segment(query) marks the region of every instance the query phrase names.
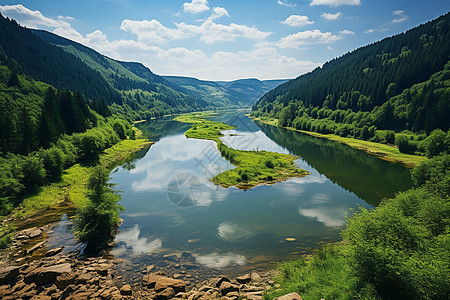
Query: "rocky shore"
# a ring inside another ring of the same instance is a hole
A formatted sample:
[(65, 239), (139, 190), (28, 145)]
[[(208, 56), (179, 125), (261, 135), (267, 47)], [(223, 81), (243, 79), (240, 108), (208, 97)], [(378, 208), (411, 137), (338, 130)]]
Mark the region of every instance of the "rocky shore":
[[(185, 299), (189, 300), (206, 299), (247, 299), (252, 300), (263, 299), (263, 295), (268, 291), (276, 290), (279, 286), (272, 281), (273, 271), (253, 271), (241, 276), (227, 277), (211, 271), (211, 277), (201, 276), (189, 253), (185, 252), (180, 255), (164, 255), (165, 265), (156, 264), (147, 266), (144, 270), (134, 270), (134, 278), (140, 278), (137, 282), (126, 282), (126, 278), (120, 273), (124, 263), (123, 259), (117, 259), (104, 253), (97, 257), (81, 257), (76, 251), (64, 252), (64, 247), (46, 248), (46, 232), (51, 229), (52, 225), (47, 225), (42, 227), (23, 230), (16, 233), (13, 240), (11, 248), (1, 253), (0, 268), (0, 298), (5, 300), (12, 299), (78, 299)], [(298, 294), (290, 294), (279, 298), (278, 300), (301, 299)]]

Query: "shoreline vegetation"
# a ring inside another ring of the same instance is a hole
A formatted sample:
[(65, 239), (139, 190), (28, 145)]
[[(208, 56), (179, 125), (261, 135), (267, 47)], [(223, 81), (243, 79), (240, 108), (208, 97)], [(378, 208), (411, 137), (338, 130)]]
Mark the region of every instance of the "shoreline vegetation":
[(11, 235), (16, 229), (21, 230), (37, 224), (58, 222), (64, 213), (70, 214), (74, 214), (77, 208), (81, 207), (87, 203), (87, 182), (95, 166), (101, 166), (110, 171), (115, 167), (127, 161), (132, 155), (138, 151), (151, 146), (153, 143), (144, 138), (141, 131), (133, 126), (135, 134), (135, 139), (125, 139), (104, 150), (99, 156), (97, 160), (82, 164), (78, 163), (64, 170), (60, 180), (41, 187), (38, 192), (25, 198), (20, 206), (19, 206), (8, 216), (4, 220), (0, 234), (0, 244), (6, 246)]
[(384, 144), (366, 141), (347, 137), (343, 137), (333, 134), (324, 134), (308, 131), (296, 129), (292, 127), (286, 127), (278, 125), (278, 120), (276, 119), (258, 118), (260, 117), (249, 116), (253, 120), (268, 125), (282, 128), (298, 132), (319, 138), (323, 138), (341, 143), (375, 156), (383, 160), (395, 163), (399, 163), (409, 168), (412, 168), (427, 160), (426, 156), (421, 156), (409, 154), (401, 153), (397, 147)]
[(226, 188), (233, 186), (245, 190), (261, 185), (273, 184), (277, 182), (284, 181), (290, 178), (306, 176), (310, 174), (304, 170), (296, 168), (294, 162), (298, 158), (295, 156), (265, 151), (247, 151), (230, 148), (221, 141), (222, 131), (236, 128), (233, 126), (219, 122), (211, 121), (204, 118), (215, 114), (210, 112), (184, 114), (173, 119), (179, 122), (192, 124), (190, 129), (186, 131), (185, 136), (188, 138), (203, 139), (215, 141), (218, 149), (222, 156), (237, 167), (219, 174), (212, 178), (212, 182)]

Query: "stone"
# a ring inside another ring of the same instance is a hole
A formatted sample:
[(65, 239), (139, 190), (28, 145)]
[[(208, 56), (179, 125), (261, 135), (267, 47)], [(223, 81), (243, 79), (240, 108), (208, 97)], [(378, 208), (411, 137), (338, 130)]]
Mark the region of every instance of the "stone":
[(120, 294), (123, 295), (131, 295), (132, 293), (131, 286), (128, 284), (125, 285), (120, 288)]
[(216, 286), (214, 287), (220, 288), (221, 284), (224, 282), (232, 282), (226, 277), (223, 276), (221, 277), (216, 281), (214, 285)]
[(85, 273), (81, 274), (77, 277), (75, 281), (76, 281), (76, 284), (85, 284), (92, 279), (92, 275), (89, 273)]
[(58, 276), (64, 273), (71, 273), (72, 269), (70, 263), (63, 263), (65, 264), (61, 264), (43, 268), (42, 270), (38, 275), (36, 281), (38, 285), (46, 285), (46, 284), (55, 282), (57, 276)]
[(60, 253), (64, 248), (64, 246), (60, 246), (62, 247), (54, 248), (52, 249), (47, 252), (45, 256), (48, 257), (53, 256)]
[(51, 296), (45, 295), (36, 295), (30, 300), (51, 300), (52, 298)]
[(249, 283), (251, 280), (251, 278), (249, 274), (247, 274), (242, 276), (236, 277), (236, 281), (239, 283), (244, 284)]
[(16, 266), (8, 266), (10, 267), (1, 268), (0, 271), (0, 284), (4, 284), (9, 282), (13, 280), (18, 276), (20, 271), (20, 267)]
[(275, 299), (278, 300), (302, 300), (301, 296), (297, 293), (296, 292), (292, 292), (292, 293), (287, 294), (279, 297)]
[(76, 283), (75, 282), (75, 275), (72, 273), (63, 273), (57, 277), (55, 283), (59, 290), (64, 290), (68, 285)]
[(237, 291), (238, 292), (239, 292), (239, 288), (238, 286), (233, 284), (229, 282), (224, 281), (220, 286), (220, 291), (224, 296), (231, 292)]
[(148, 267), (147, 265), (146, 272), (149, 273), (156, 267), (153, 265), (149, 265)]
[(94, 267), (94, 269), (99, 275), (103, 276), (107, 276), (108, 274), (109, 269), (113, 267), (113, 265), (111, 264), (102, 263)]
[(251, 281), (256, 282), (261, 282), (262, 280), (261, 276), (257, 273), (256, 272), (252, 272), (250, 276), (251, 276)]
[(26, 273), (25, 272), (24, 278), (24, 282), (27, 284), (29, 284), (36, 281), (38, 274), (44, 269), (41, 267), (37, 268), (35, 268), (30, 271)]
[(41, 235), (42, 233), (41, 229), (37, 228), (32, 228), (27, 232), (27, 236), (32, 239), (33, 238), (35, 238)]
[(40, 242), (30, 248), (26, 250), (26, 254), (31, 254), (35, 251), (43, 246), (46, 241), (41, 241), (43, 242)]
[(249, 300), (263, 300), (263, 298), (262, 293), (258, 292), (250, 292), (252, 293), (247, 293), (245, 294), (245, 298), (247, 298)]
[(200, 291), (198, 292), (197, 292), (189, 296), (188, 300), (194, 300), (203, 299), (205, 294), (205, 292), (204, 291)]
[(171, 261), (175, 262), (178, 261), (178, 256), (175, 254), (166, 254), (168, 255), (164, 255), (163, 258), (165, 260)]
[(156, 298), (157, 299), (165, 300), (166, 299), (170, 299), (174, 297), (175, 296), (175, 292), (173, 288), (169, 287), (157, 293)]
[(228, 293), (227, 292), (226, 296), (232, 298), (236, 298), (240, 296), (238, 295), (240, 295), (238, 291), (233, 291)]
[(68, 300), (86, 300), (90, 299), (90, 293), (86, 292), (82, 292), (72, 295), (69, 296), (65, 299)]
[(154, 288), (156, 283), (158, 280), (159, 279), (163, 277), (163, 276), (153, 273), (151, 273), (151, 274), (143, 276), (143, 280), (142, 285), (147, 287), (150, 288)]
[(185, 292), (186, 286), (185, 282), (181, 280), (174, 279), (166, 277), (162, 277), (157, 280), (157, 281), (155, 285), (155, 290), (158, 292), (163, 290), (167, 288), (172, 288), (175, 292), (176, 293), (181, 292)]

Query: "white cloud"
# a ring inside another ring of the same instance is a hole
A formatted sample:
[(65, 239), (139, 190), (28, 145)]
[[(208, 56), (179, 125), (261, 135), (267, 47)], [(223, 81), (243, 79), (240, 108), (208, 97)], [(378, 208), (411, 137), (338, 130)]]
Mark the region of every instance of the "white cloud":
[(138, 41), (160, 44), (166, 42), (170, 40), (175, 40), (179, 39), (188, 38), (193, 35), (188, 32), (184, 32), (177, 29), (168, 28), (163, 25), (158, 21), (154, 19), (150, 20), (146, 20), (136, 21), (125, 19), (122, 23), (120, 27), (122, 30), (133, 33), (138, 36)]
[(302, 27), (307, 25), (314, 24), (314, 22), (309, 20), (310, 19), (306, 16), (298, 15), (291, 15), (284, 21), (282, 21), (282, 23), (290, 26), (297, 27)]
[(329, 51), (334, 51), (334, 49), (332, 47), (328, 46), (327, 49)]
[(296, 33), (284, 37), (277, 42), (278, 47), (283, 48), (297, 48), (302, 45), (322, 44), (331, 43), (341, 39), (341, 36), (334, 35), (330, 32), (322, 32), (318, 29), (311, 31), (310, 30)]
[(334, 14), (329, 13), (325, 13), (321, 14), (321, 17), (329, 21), (333, 21), (338, 19), (339, 18), (343, 15), (341, 12), (338, 12)]
[(319, 5), (326, 5), (330, 6), (335, 7), (342, 5), (359, 5), (361, 4), (360, 0), (312, 0), (310, 4), (310, 6)]
[(376, 30), (372, 29), (367, 29), (369, 30), (364, 31), (364, 33), (372, 33)]
[(345, 35), (352, 35), (356, 34), (352, 31), (348, 30), (343, 30), (338, 32), (340, 33), (338, 34)]
[(196, 14), (209, 10), (208, 1), (206, 0), (191, 0), (193, 1), (189, 3), (189, 2), (184, 3), (183, 6), (184, 12), (186, 12)]
[(393, 13), (394, 16), (398, 16), (399, 17), (391, 21), (393, 24), (397, 23), (401, 23), (407, 20), (408, 20), (409, 16), (405, 15), (403, 10), (397, 10), (393, 11)]
[(228, 222), (222, 222), (218, 227), (217, 232), (218, 236), (223, 240), (228, 242), (232, 242), (234, 243), (249, 239), (253, 236), (253, 233), (243, 227), (243, 226), (236, 224)]
[(211, 20), (214, 20), (220, 18), (224, 16), (230, 17), (230, 16), (228, 12), (225, 8), (221, 7), (215, 7), (214, 6), (213, 11), (212, 15), (208, 18)]
[(59, 16), (57, 20), (43, 16), (38, 10), (34, 11), (27, 8), (20, 4), (15, 5), (8, 5), (0, 6), (0, 12), (5, 16), (9, 17), (18, 21), (22, 25), (27, 27), (36, 29), (44, 27), (45, 28), (60, 28), (58, 27), (69, 28), (71, 24), (64, 20), (70, 20), (74, 18), (69, 17), (65, 17)]
[(282, 6), (291, 7), (296, 7), (297, 5), (293, 3), (291, 3), (285, 0), (278, 0), (277, 3)]
[(159, 238), (149, 242), (147, 238), (143, 237), (139, 237), (140, 235), (140, 231), (139, 227), (136, 223), (133, 228), (126, 230), (121, 230), (117, 236), (116, 235), (115, 242), (120, 246), (114, 250), (120, 253), (125, 253), (129, 249), (135, 255), (156, 252), (162, 248), (162, 242)]

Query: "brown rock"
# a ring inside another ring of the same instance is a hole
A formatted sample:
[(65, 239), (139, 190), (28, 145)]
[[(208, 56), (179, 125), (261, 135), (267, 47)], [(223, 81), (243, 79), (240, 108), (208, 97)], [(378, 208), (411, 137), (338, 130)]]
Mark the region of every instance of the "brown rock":
[(123, 295), (131, 295), (132, 293), (131, 286), (127, 284), (123, 286), (120, 289), (120, 294)]
[(57, 277), (55, 283), (58, 288), (58, 289), (63, 290), (69, 285), (72, 284), (74, 284), (75, 280), (75, 275), (72, 273), (63, 273)]
[(85, 284), (92, 279), (92, 275), (89, 273), (82, 273), (84, 274), (80, 274), (75, 280), (76, 284)]
[(173, 288), (169, 287), (157, 293), (156, 298), (157, 299), (165, 300), (166, 299), (170, 299), (174, 297), (175, 296), (175, 292)]
[(64, 246), (60, 246), (62, 247), (54, 248), (52, 249), (47, 252), (45, 256), (48, 257), (53, 256), (60, 253), (64, 248)]
[(224, 282), (232, 282), (226, 277), (223, 276), (219, 278), (215, 283), (215, 287), (220, 288), (221, 284)]
[(181, 292), (185, 292), (186, 286), (185, 282), (181, 280), (174, 279), (166, 277), (162, 277), (157, 280), (157, 281), (155, 285), (155, 290), (158, 292), (170, 287), (171, 288), (175, 291), (175, 293)]
[(202, 297), (206, 294), (205, 293), (204, 291), (200, 291), (198, 292), (197, 292), (189, 296), (188, 300), (195, 300), (202, 299), (205, 297)]
[(86, 292), (82, 292), (72, 295), (69, 296), (65, 299), (68, 300), (88, 300), (90, 297), (90, 293)]
[(19, 275), (20, 267), (16, 266), (8, 266), (10, 267), (1, 268), (0, 271), (0, 284), (4, 284), (9, 282), (15, 279)]
[(245, 296), (248, 300), (261, 300), (263, 299), (262, 292), (248, 292), (250, 293), (246, 293)]
[(63, 263), (65, 264), (61, 264), (48, 267), (42, 269), (42, 270), (38, 275), (36, 281), (38, 285), (44, 285), (50, 283), (55, 282), (57, 276), (58, 276), (64, 273), (71, 273), (72, 269), (70, 263)]
[(38, 274), (44, 269), (41, 267), (39, 267), (25, 274), (24, 278), (24, 282), (27, 284), (29, 284), (33, 282), (36, 282)]
[(251, 280), (251, 278), (249, 274), (247, 274), (242, 276), (236, 277), (236, 281), (239, 283), (244, 284), (249, 283)]
[(222, 283), (219, 288), (222, 295), (227, 295), (228, 293), (236, 291), (239, 292), (239, 288), (238, 286), (233, 284), (229, 282), (222, 282)]
[(43, 246), (46, 241), (41, 241), (43, 242), (40, 242), (30, 248), (26, 250), (26, 254), (31, 254), (35, 251)]
[(107, 276), (108, 274), (108, 270), (113, 266), (112, 264), (108, 264), (102, 263), (95, 267), (94, 266), (94, 270), (100, 275), (103, 276)]
[(51, 300), (52, 298), (50, 296), (46, 295), (36, 295), (32, 297), (31, 300)]
[(250, 276), (251, 277), (251, 281), (256, 282), (261, 282), (262, 280), (261, 276), (257, 273), (256, 272), (252, 272)]
[(301, 296), (297, 293), (293, 292), (294, 293), (291, 293), (281, 296), (275, 299), (280, 300), (302, 300)]
[(143, 280), (142, 285), (147, 287), (150, 288), (154, 288), (156, 283), (158, 280), (159, 279), (163, 277), (163, 276), (153, 273), (151, 273), (151, 274), (143, 276)]

